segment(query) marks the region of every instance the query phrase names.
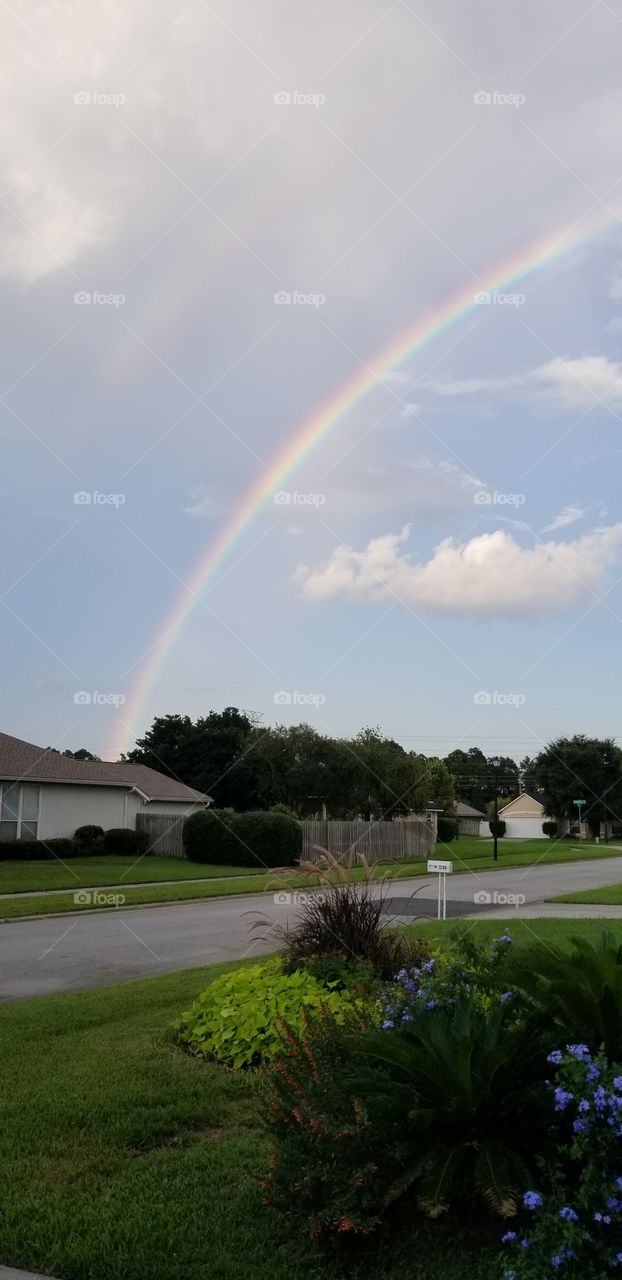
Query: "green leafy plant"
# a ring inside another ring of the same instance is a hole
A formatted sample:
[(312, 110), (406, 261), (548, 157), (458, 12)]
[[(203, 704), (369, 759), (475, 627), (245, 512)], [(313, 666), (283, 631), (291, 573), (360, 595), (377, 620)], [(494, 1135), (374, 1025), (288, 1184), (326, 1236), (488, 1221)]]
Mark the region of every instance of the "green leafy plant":
[(459, 832), (459, 825), (458, 821), (455, 817), (448, 815), (439, 815), (437, 821), (437, 840), (441, 843), (448, 843), (458, 838)]
[(610, 1062), (622, 1061), (622, 948), (611, 933), (603, 932), (595, 945), (580, 937), (572, 938), (572, 948), (567, 950), (548, 944), (537, 944), (516, 951), (509, 969), (509, 982), (537, 1007), (542, 1021), (557, 1031), (558, 1036), (584, 1043), (594, 1052), (602, 1049)]
[(96, 852), (101, 852), (104, 838), (104, 829), (100, 826), (93, 824), (86, 824), (76, 829), (74, 835), (74, 839), (76, 843), (81, 849), (83, 853)]
[(190, 860), (217, 865), (263, 866), (269, 868), (293, 865), (300, 856), (302, 848), (302, 829), (296, 819), (282, 813), (266, 812), (235, 813), (229, 810), (208, 809), (197, 812), (186, 819), (183, 829), (184, 851)]
[(516, 1022), (510, 1005), (499, 1002), (489, 1009), (481, 1009), (465, 994), (449, 1007), (430, 1010), (398, 1031), (371, 1031), (351, 1043), (351, 1052), (380, 1063), (389, 1075), (390, 1087), (384, 1082), (377, 1098), (373, 1091), (361, 1100), (370, 1110), (378, 1099), (386, 1110), (388, 1098), (409, 1139), (409, 1159), (386, 1199), (394, 1199), (412, 1185), (416, 1186), (418, 1206), (433, 1218), (453, 1207), (473, 1208), (482, 1200), (494, 1212), (506, 1218), (516, 1213), (519, 1194), (527, 1188), (536, 1149), (541, 1151), (546, 1115), (543, 1043), (537, 1019)]
[(236, 1068), (258, 1066), (276, 1056), (282, 1048), (287, 1028), (301, 1030), (310, 1014), (319, 1014), (323, 1009), (333, 1015), (337, 1023), (343, 1020), (347, 1010), (363, 1006), (361, 1001), (346, 991), (336, 991), (336, 983), (325, 987), (310, 974), (300, 972), (284, 973), (278, 960), (261, 965), (244, 968), (224, 975), (208, 987), (181, 1018), (174, 1028), (178, 1041), (195, 1054), (216, 1060)]
[(0, 841), (0, 861), (12, 860), (27, 861), (38, 861), (70, 858), (80, 856), (82, 852), (80, 848), (71, 838), (57, 837), (45, 841), (24, 839), (6, 840)]
[(548, 820), (543, 822), (542, 827), (543, 834), (553, 839), (558, 833), (559, 827), (557, 822), (553, 820)]
[(489, 828), (492, 836), (496, 834), (498, 838), (504, 838), (506, 831), (506, 822), (501, 819), (493, 819), (489, 821)]
[(146, 831), (140, 829), (122, 828), (111, 828), (105, 832), (103, 842), (103, 853), (119, 855), (134, 855), (139, 856), (147, 852), (149, 845), (149, 837)]

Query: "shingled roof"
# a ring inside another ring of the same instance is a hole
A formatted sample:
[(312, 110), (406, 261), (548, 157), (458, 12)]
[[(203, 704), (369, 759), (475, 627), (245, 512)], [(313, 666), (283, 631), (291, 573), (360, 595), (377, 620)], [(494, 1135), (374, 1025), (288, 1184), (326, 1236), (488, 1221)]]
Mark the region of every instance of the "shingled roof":
[(25, 781), (108, 786), (137, 789), (151, 801), (184, 801), (188, 803), (208, 802), (210, 797), (147, 766), (141, 764), (83, 761), (65, 757), (52, 750), (43, 748), (0, 732), (0, 779)]

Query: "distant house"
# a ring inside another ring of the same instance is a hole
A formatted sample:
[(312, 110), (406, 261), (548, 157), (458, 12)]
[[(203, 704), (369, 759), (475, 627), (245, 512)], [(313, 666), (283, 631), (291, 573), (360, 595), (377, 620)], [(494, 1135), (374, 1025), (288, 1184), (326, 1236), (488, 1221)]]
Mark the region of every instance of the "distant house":
[(69, 758), (0, 732), (0, 840), (23, 838), (47, 839), (73, 835), (77, 827), (93, 823), (104, 828), (136, 828), (138, 815), (157, 814), (185, 816), (210, 804), (210, 797), (149, 767), (137, 764), (80, 761)]
[(489, 834), (487, 828), (483, 829), (480, 824), (483, 822), (486, 823), (486, 815), (477, 809), (463, 802), (457, 801), (454, 807), (454, 816), (458, 819), (459, 835), (479, 836), (481, 834)]
[(512, 839), (528, 839), (539, 838), (546, 839), (542, 829), (543, 823), (547, 818), (545, 811), (545, 797), (535, 790), (530, 792), (523, 791), (520, 795), (499, 810), (499, 819), (506, 823), (505, 838)]

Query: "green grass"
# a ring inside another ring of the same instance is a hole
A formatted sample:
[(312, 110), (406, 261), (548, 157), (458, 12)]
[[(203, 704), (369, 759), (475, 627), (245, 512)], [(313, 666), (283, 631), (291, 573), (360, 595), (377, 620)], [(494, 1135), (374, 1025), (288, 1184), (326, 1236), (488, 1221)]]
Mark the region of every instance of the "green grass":
[(613, 884), (605, 887), (576, 892), (547, 900), (562, 903), (582, 903), (589, 904), (622, 905), (622, 884)]
[[(597, 918), (565, 919), (548, 918), (514, 919), (508, 917), (504, 919), (467, 921), (462, 926), (475, 932), (478, 938), (491, 939), (499, 937), (506, 927), (515, 944), (528, 944), (537, 941), (568, 947), (573, 937), (582, 936), (592, 943), (604, 932), (611, 932), (622, 944), (622, 920)], [(456, 929), (456, 922), (440, 923), (436, 921), (424, 921), (403, 927), (408, 937), (421, 937), (441, 943), (450, 942), (452, 927)]]
[[(274, 887), (275, 873), (258, 869), (218, 867), (171, 858), (147, 857), (137, 863), (130, 858), (75, 859), (80, 867), (80, 882), (74, 880), (66, 894), (0, 900), (0, 919), (16, 919), (25, 916), (89, 910), (89, 904), (74, 903), (73, 894), (81, 884), (93, 886), (104, 884), (124, 896), (124, 906), (192, 900), (235, 894), (260, 893)], [(519, 841), (499, 841), (499, 862), (492, 861), (492, 843), (464, 839), (449, 845), (437, 845), (437, 856), (452, 857), (456, 873), (480, 870), (500, 870), (531, 865), (621, 857), (621, 852), (592, 845), (575, 852), (569, 842)], [(56, 864), (44, 863), (0, 863), (0, 886), (5, 867), (14, 867), (31, 872), (30, 885), (22, 883), (19, 889), (46, 887), (39, 883), (41, 868), (46, 872), (56, 871)], [(382, 868), (397, 879), (427, 875), (427, 858), (407, 863), (388, 863)], [(135, 873), (144, 867), (145, 886), (133, 889), (127, 888), (119, 872), (123, 871), (127, 882), (141, 878)], [(313, 884), (313, 879), (301, 876), (292, 879), (289, 888), (305, 888)], [(102, 868), (102, 878), (98, 880), (89, 875), (94, 863)], [(355, 868), (351, 874), (353, 880), (362, 880), (363, 870)], [(158, 879), (178, 879), (177, 884), (148, 883)], [(190, 883), (188, 876), (201, 876), (206, 883)], [(5, 888), (0, 888), (0, 892), (11, 892)]]
[[(247, 868), (211, 865), (189, 861), (183, 858), (147, 855), (141, 858), (134, 856), (104, 855), (56, 861), (31, 862), (13, 861), (0, 862), (0, 894), (41, 890), (77, 889), (83, 886), (120, 885), (125, 881), (131, 883), (155, 883), (168, 880), (207, 879), (218, 876), (253, 875), (255, 870)], [(258, 868), (256, 873), (260, 874), (264, 868)]]
[(269, 1154), (261, 1122), (263, 1103), (260, 1078), (252, 1073), (234, 1073), (183, 1054), (170, 1040), (167, 1027), (207, 983), (237, 962), (94, 991), (17, 1003), (0, 1008), (0, 1086), (4, 1115), (0, 1131), (0, 1257), (5, 1264), (32, 1268), (66, 1280), (339, 1280), (376, 1280), (498, 1280), (497, 1228), (478, 1249), (443, 1221), (426, 1227), (407, 1220), (397, 1243), (366, 1241), (362, 1260), (351, 1269), (330, 1260), (294, 1230), (291, 1222), (261, 1204), (260, 1180), (267, 1170)]

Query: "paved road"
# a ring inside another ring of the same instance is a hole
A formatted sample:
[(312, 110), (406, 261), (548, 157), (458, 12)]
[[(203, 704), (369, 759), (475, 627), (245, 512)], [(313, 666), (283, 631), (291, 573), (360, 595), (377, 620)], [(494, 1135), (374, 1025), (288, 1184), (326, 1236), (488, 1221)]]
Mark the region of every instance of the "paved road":
[[(0, 1000), (5, 1001), (57, 992), (73, 991), (151, 976), (275, 949), (274, 943), (249, 934), (250, 923), (262, 914), (281, 924), (296, 913), (295, 905), (275, 901), (274, 895), (255, 894), (243, 897), (205, 900), (153, 908), (142, 907), (81, 915), (6, 922), (0, 926)], [(622, 857), (601, 860), (457, 875), (448, 883), (448, 913), (468, 915), (485, 909), (499, 916), (557, 914), (557, 909), (542, 906), (543, 900), (552, 894), (622, 882)], [(410, 919), (436, 913), (436, 877), (397, 881), (391, 891), (391, 914)], [(575, 908), (569, 914), (599, 915), (598, 908)], [(607, 913), (622, 916), (622, 908), (610, 908)], [(517, 895), (525, 900), (518, 909), (513, 905)]]

